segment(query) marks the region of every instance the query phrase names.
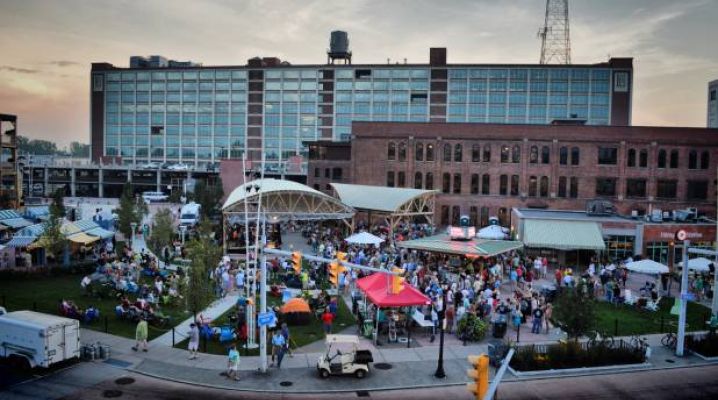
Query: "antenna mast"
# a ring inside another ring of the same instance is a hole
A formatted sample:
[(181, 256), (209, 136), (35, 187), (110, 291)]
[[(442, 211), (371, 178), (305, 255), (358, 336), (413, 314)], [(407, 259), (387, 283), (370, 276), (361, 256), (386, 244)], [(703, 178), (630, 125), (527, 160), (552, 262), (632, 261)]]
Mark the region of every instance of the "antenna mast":
[(545, 25), (539, 29), (538, 36), (542, 42), (541, 47), (540, 64), (571, 64), (571, 50), (569, 30), (568, 0), (546, 0)]

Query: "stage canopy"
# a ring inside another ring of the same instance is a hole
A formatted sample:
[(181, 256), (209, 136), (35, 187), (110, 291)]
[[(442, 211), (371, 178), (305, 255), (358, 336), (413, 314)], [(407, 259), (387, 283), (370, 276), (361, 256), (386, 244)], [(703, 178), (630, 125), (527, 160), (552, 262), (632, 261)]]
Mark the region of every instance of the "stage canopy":
[(467, 241), (451, 240), (447, 234), (441, 234), (412, 240), (397, 242), (395, 246), (432, 252), (448, 254), (463, 255), (469, 257), (490, 257), (505, 253), (513, 250), (522, 248), (523, 244), (519, 241), (476, 239), (472, 239)]
[(397, 307), (416, 306), (430, 304), (430, 299), (417, 289), (404, 281), (403, 288), (397, 295), (390, 292), (391, 286), (391, 274), (375, 273), (366, 277), (357, 280), (356, 284), (366, 295), (371, 302), (379, 307)]
[(248, 182), (234, 189), (230, 194), (221, 209), (226, 217), (235, 216), (244, 219), (245, 204), (252, 220), (256, 220), (260, 192), (262, 195), (261, 211), (266, 217), (268, 222), (275, 222), (293, 220), (314, 220), (347, 219), (352, 217), (355, 213), (353, 209), (334, 198), (300, 183), (292, 181), (267, 178)]

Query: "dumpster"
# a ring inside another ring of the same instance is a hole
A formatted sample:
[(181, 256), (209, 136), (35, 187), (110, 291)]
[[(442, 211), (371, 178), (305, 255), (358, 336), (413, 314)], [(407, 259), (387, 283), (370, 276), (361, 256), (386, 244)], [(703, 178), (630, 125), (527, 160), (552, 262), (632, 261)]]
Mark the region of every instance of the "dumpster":
[(493, 337), (498, 339), (502, 339), (505, 335), (507, 331), (507, 322), (505, 321), (496, 321), (495, 323), (494, 321), (493, 333)]

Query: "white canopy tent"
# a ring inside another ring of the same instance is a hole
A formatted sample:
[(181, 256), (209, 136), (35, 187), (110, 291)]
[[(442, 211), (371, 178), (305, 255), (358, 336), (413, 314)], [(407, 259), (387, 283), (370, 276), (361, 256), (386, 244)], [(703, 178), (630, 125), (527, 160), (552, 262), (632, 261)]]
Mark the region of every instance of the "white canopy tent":
[[(711, 265), (715, 261), (702, 257), (691, 259), (688, 260), (688, 268), (696, 271), (703, 272), (708, 272), (710, 263)], [(677, 264), (679, 267), (683, 267), (683, 261)]]
[(508, 235), (501, 226), (497, 225), (490, 225), (480, 229), (477, 233), (477, 238), (481, 239), (498, 240), (502, 240), (507, 239)]
[(624, 265), (628, 270), (639, 273), (650, 274), (661, 274), (670, 272), (668, 266), (662, 264), (649, 259), (639, 260), (641, 261), (630, 262)]
[(362, 232), (351, 235), (344, 240), (350, 244), (355, 244), (370, 245), (379, 246), (385, 240), (377, 236), (367, 232)]

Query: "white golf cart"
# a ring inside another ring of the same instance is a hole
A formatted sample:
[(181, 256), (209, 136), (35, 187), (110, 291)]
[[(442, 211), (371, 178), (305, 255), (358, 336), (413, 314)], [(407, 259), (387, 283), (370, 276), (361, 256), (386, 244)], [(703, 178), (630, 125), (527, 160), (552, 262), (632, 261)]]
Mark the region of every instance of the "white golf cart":
[(320, 378), (327, 378), (331, 375), (353, 375), (359, 379), (364, 378), (369, 371), (369, 363), (373, 362), (373, 358), (370, 350), (358, 350), (359, 340), (358, 336), (348, 335), (327, 335), (326, 340), (326, 351), (318, 360), (317, 367)]

